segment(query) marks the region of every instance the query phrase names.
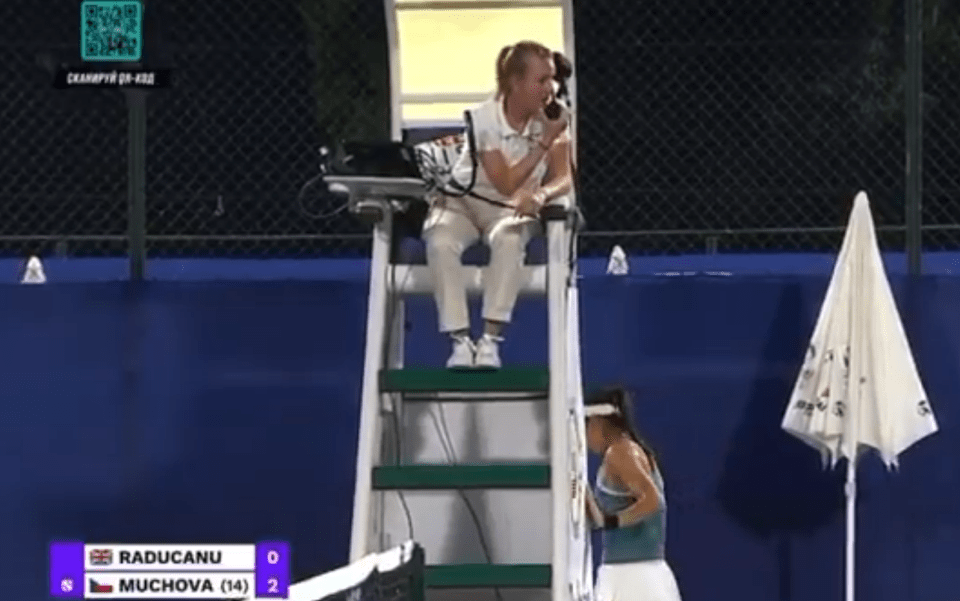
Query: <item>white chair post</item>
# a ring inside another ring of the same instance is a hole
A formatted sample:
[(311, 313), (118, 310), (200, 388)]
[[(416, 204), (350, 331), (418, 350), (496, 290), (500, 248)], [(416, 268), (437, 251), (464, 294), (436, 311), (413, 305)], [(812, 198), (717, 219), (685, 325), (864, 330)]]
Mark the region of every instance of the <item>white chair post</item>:
[(571, 496), (568, 469), (569, 442), (567, 383), (567, 345), (566, 324), (567, 287), (569, 280), (569, 243), (571, 234), (567, 210), (561, 206), (545, 208), (544, 216), (547, 224), (547, 295), (549, 334), (549, 360), (550, 386), (549, 405), (552, 518), (552, 571), (551, 594), (552, 601), (570, 601), (569, 588), (567, 580), (568, 566), (568, 533)]
[[(371, 508), (372, 488), (372, 467), (379, 456), (381, 435), (378, 418), (380, 399), (378, 378), (382, 366), (388, 297), (387, 282), (390, 254), (390, 236), (392, 228), (392, 212), (384, 205), (373, 231), (373, 239), (364, 364), (356, 469), (356, 478), (349, 561), (357, 561), (371, 551), (371, 544), (377, 533), (369, 532), (373, 517)], [(372, 212), (375, 205), (371, 204), (366, 208)]]

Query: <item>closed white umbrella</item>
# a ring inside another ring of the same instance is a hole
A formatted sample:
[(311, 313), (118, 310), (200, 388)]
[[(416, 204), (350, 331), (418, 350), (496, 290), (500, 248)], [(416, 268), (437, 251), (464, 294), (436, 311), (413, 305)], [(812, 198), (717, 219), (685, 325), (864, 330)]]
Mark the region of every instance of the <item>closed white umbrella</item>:
[(886, 275), (877, 243), (867, 195), (861, 191), (856, 197), (844, 239), (801, 371), (782, 421), (782, 428), (820, 451), (826, 464), (834, 467), (841, 457), (847, 459), (846, 601), (854, 601), (854, 577), (856, 466), (860, 453), (870, 448), (875, 449), (889, 469), (896, 467), (899, 454), (921, 439), (937, 431), (937, 423), (915, 365)]

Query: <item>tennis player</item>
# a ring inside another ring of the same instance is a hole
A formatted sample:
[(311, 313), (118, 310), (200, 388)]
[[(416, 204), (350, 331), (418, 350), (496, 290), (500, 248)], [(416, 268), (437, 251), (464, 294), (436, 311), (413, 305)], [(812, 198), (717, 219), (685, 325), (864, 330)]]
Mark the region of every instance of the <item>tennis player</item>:
[(594, 492), (586, 495), (586, 509), (596, 527), (603, 528), (602, 537), (603, 554), (595, 588), (595, 601), (681, 601), (678, 586), (664, 555), (666, 502), (663, 479), (653, 451), (637, 434), (633, 426), (629, 396), (625, 390), (614, 388), (591, 395), (585, 402), (587, 440), (590, 450), (602, 457)]
[[(537, 215), (543, 204), (567, 194), (571, 187), (569, 118), (565, 109), (555, 120), (548, 119), (543, 109), (554, 99), (554, 54), (541, 44), (525, 41), (502, 48), (496, 61), (497, 94), (472, 110), (474, 152), (467, 146), (452, 170), (455, 186), (470, 193), (445, 195), (432, 205), (424, 223), (423, 234), (427, 249), (427, 262), (434, 279), (440, 331), (452, 336), (452, 349), (447, 368), (500, 368), (499, 346), (517, 299), (527, 242), (542, 230)], [(461, 259), (462, 251), (482, 237), (491, 251), (484, 287), (482, 315), (484, 322), (484, 335), (475, 342), (471, 341), (466, 286)]]

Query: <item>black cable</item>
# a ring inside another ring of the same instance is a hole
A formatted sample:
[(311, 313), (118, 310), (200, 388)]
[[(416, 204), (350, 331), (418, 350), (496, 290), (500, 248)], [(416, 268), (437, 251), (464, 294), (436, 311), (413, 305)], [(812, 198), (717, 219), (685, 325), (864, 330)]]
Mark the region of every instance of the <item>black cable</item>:
[[(470, 183), (465, 189), (451, 177), (460, 191), (455, 192), (427, 180), (428, 190), (439, 189), (443, 194), (453, 197), (461, 197), (469, 194), (495, 204), (503, 204), (472, 193), (476, 180), (478, 167), (472, 116), (468, 109), (464, 114), (467, 127), (468, 147), (471, 154), (472, 169)], [(394, 323), (396, 316), (396, 281), (395, 268), (391, 259), (388, 268), (390, 272), (390, 288), (386, 324), (387, 332), (381, 352), (381, 364), (385, 366), (389, 358), (388, 354), (391, 346)], [(306, 209), (304, 199), (306, 191), (327, 175), (325, 166), (321, 164), (321, 173), (308, 180), (301, 188), (297, 195), (297, 202), (300, 212), (309, 218), (316, 219), (328, 219), (340, 214), (349, 207), (349, 200), (331, 212), (315, 215)], [(482, 531), (478, 516), (463, 491), (458, 489), (477, 527), (477, 532), (488, 561), (493, 561)], [(395, 465), (400, 465), (401, 455), (401, 429), (396, 409), (391, 414), (394, 429), (395, 449)], [(406, 517), (410, 539), (415, 540), (412, 516), (402, 490), (396, 490)], [(417, 150), (415, 156), (429, 168), (427, 161), (428, 156), (426, 152)], [(436, 157), (429, 157), (433, 163), (432, 167), (438, 172)], [(497, 591), (498, 600), (501, 601), (499, 591)], [(407, 277), (412, 273), (408, 271)], [(329, 193), (329, 188), (324, 189)], [(452, 452), (451, 446), (449, 457)]]
[[(443, 412), (442, 405), (438, 404), (438, 408), (441, 414), (442, 427), (433, 411), (429, 412), (437, 429), (443, 449), (449, 463), (453, 464), (457, 463), (456, 455)], [(468, 510), (476, 529), (479, 541), (488, 563), (493, 563), (492, 554), (484, 534), (478, 514), (463, 489), (456, 489)], [(388, 307), (387, 334), (384, 345), (382, 363), (385, 364), (389, 358), (388, 351), (392, 343), (393, 323), (396, 316), (395, 299), (390, 298)], [(400, 465), (401, 449), (400, 441), (401, 433), (401, 426), (395, 407), (391, 414), (394, 429), (395, 451), (395, 465)], [(396, 490), (402, 504), (407, 520), (410, 539), (415, 540), (412, 516), (402, 490)], [(397, 290), (395, 283), (396, 278), (394, 265), (390, 265), (391, 291)], [(502, 594), (498, 587), (493, 590), (498, 601), (503, 601)]]
[[(471, 114), (468, 109), (464, 114), (466, 125), (468, 151), (471, 155), (471, 179), (467, 188), (460, 185), (452, 175), (452, 171), (442, 175), (449, 175), (455, 186), (459, 188), (459, 192), (452, 192), (435, 183), (432, 189), (428, 180), (428, 190), (435, 189), (448, 196), (459, 197), (469, 195), (496, 205), (509, 206), (473, 193), (479, 166), (476, 150), (474, 128)], [(389, 351), (391, 347), (397, 302), (394, 296), (397, 292), (395, 267), (391, 260), (388, 266), (390, 273), (390, 291), (386, 324), (387, 332), (382, 350), (381, 364), (386, 365), (389, 359)], [(452, 465), (457, 463), (452, 441), (443, 411), (442, 404), (437, 404), (441, 416), (439, 422), (436, 415), (430, 412), (448, 460)], [(492, 554), (483, 532), (483, 528), (475, 509), (463, 489), (457, 489), (475, 525), (479, 541), (488, 563), (492, 563)], [(391, 415), (394, 426), (396, 453), (396, 466), (400, 463), (401, 448), (400, 443), (401, 430), (397, 411), (393, 410)], [(415, 155), (428, 171), (432, 167), (436, 172), (440, 171), (436, 157), (429, 156), (425, 151), (418, 150)], [(406, 516), (411, 540), (415, 539), (412, 517), (403, 492), (398, 490), (398, 494)], [(568, 256), (572, 276), (576, 260), (575, 255), (576, 236), (572, 234)], [(576, 167), (572, 156), (570, 161), (572, 185), (576, 194), (578, 180)], [(503, 601), (500, 589), (495, 587), (494, 591), (498, 601)], [(330, 215), (335, 215), (344, 209), (346, 205)], [(314, 177), (307, 185), (316, 180)], [(408, 270), (407, 277), (412, 273)]]
[[(421, 172), (425, 171), (431, 174), (431, 179), (424, 178), (428, 185), (428, 192), (437, 191), (444, 195), (451, 197), (462, 197), (470, 194), (475, 186), (477, 174), (477, 166), (475, 146), (475, 141), (472, 116), (468, 109), (464, 113), (466, 138), (465, 145), (471, 156), (471, 177), (470, 182), (465, 188), (458, 182), (453, 174), (453, 167), (457, 162), (445, 161), (450, 167), (444, 170), (439, 167), (440, 162), (424, 150), (416, 149), (414, 155), (421, 168)], [(458, 189), (454, 192), (445, 186), (444, 181), (452, 182), (452, 185)]]
[[(308, 180), (301, 188), (297, 196), (298, 207), (303, 214), (309, 218), (318, 219), (330, 218), (346, 210), (349, 206), (349, 200), (333, 211), (324, 214), (314, 215), (309, 212), (304, 205), (304, 197), (307, 189), (323, 179), (328, 174), (325, 165), (321, 165), (321, 173)], [(389, 293), (387, 318), (386, 325), (388, 334), (385, 339), (385, 343), (381, 351), (381, 364), (385, 365), (388, 359), (386, 355), (390, 345), (393, 326), (393, 321), (395, 317), (395, 305), (393, 296), (396, 290), (395, 269), (391, 262), (389, 266), (391, 281), (391, 289)], [(397, 413), (394, 409), (391, 414), (394, 429), (395, 449), (395, 465), (400, 465), (401, 455), (401, 429)], [(396, 491), (403, 508), (407, 522), (410, 540), (415, 540), (412, 515), (402, 490)]]
[[(392, 263), (389, 267), (390, 272), (391, 292), (388, 302), (388, 308), (386, 325), (387, 331), (382, 352), (381, 364), (386, 365), (389, 360), (389, 350), (392, 345), (393, 328), (396, 315), (396, 299), (392, 297), (396, 292), (396, 268)], [(456, 489), (459, 495), (465, 504), (475, 525), (480, 543), (488, 563), (492, 563), (492, 554), (482, 530), (482, 526), (475, 509), (462, 489)], [(430, 412), (438, 431), (448, 462), (455, 464), (457, 462), (451, 438), (447, 429), (445, 417), (442, 419), (443, 431), (441, 431), (435, 415)], [(395, 465), (399, 465), (401, 452), (400, 442), (401, 428), (396, 409), (391, 414), (394, 427), (396, 456)], [(411, 540), (415, 540), (413, 524), (411, 514), (402, 491), (396, 490), (406, 515)], [(504, 601), (498, 587), (494, 591), (498, 601)], [(442, 416), (442, 405), (437, 404)], [(407, 272), (404, 283), (411, 272)]]
[[(305, 193), (308, 188), (313, 185), (319, 180), (321, 180), (325, 177), (326, 173), (321, 173), (307, 181), (301, 188), (297, 196), (297, 203), (299, 211), (308, 218), (317, 220), (322, 219), (329, 219), (345, 211), (349, 206), (349, 200), (330, 212), (317, 215), (309, 212), (306, 208), (304, 201)], [(325, 188), (325, 192), (329, 192), (329, 188)]]
[[(396, 315), (397, 300), (393, 297), (397, 293), (395, 265), (391, 263), (388, 267), (390, 271), (390, 294), (388, 298), (388, 310), (385, 325), (387, 329), (381, 356), (381, 364), (386, 365), (389, 360), (389, 351), (393, 342), (394, 322)], [(492, 563), (492, 554), (483, 532), (482, 526), (475, 509), (463, 489), (456, 489), (459, 495), (465, 504), (475, 525), (480, 543), (488, 563)], [(430, 414), (437, 428), (445, 454), (449, 462), (455, 465), (457, 461), (452, 442), (446, 423), (445, 415), (442, 419), (442, 431), (436, 417), (431, 410)], [(391, 414), (394, 427), (396, 454), (396, 465), (399, 465), (401, 451), (400, 444), (401, 428), (395, 407)], [(396, 490), (407, 516), (410, 539), (414, 539), (412, 518), (409, 509), (402, 491)], [(498, 601), (504, 601), (498, 587), (494, 591)], [(404, 284), (412, 271), (408, 271), (404, 279)], [(439, 412), (443, 415), (442, 405), (438, 404)]]
[(471, 176), (470, 183), (465, 187), (451, 174), (447, 182), (458, 191), (451, 191), (444, 186), (437, 186), (438, 191), (449, 197), (459, 198), (470, 196), (496, 206), (503, 208), (513, 209), (514, 207), (508, 203), (486, 197), (474, 192), (479, 166), (479, 162), (476, 145), (475, 133), (471, 111), (467, 109), (464, 113), (467, 139), (466, 144), (471, 159)]
[[(389, 360), (388, 352), (392, 341), (393, 326), (396, 315), (395, 307), (396, 281), (395, 268), (392, 262), (388, 265), (391, 285), (387, 300), (388, 304), (387, 320), (385, 324), (387, 334), (384, 340), (384, 344), (381, 350), (381, 365), (386, 365)], [(399, 466), (401, 462), (401, 427), (395, 403), (391, 415), (394, 427), (395, 459), (394, 465)], [(408, 524), (409, 538), (415, 541), (413, 521), (411, 514), (402, 490), (397, 489), (396, 492), (400, 500), (405, 513)]]
[[(400, 465), (400, 456), (401, 452), (400, 437), (400, 422), (395, 410), (391, 414), (394, 422), (395, 442), (395, 465)], [(414, 534), (414, 529), (412, 517), (410, 510), (402, 491), (397, 490), (397, 492), (407, 520), (409, 537), (410, 540), (416, 540)]]
[[(429, 412), (436, 428), (449, 463), (453, 465), (458, 464), (451, 437), (448, 430), (442, 404), (441, 402), (436, 403), (440, 416), (440, 421), (432, 411)], [(483, 533), (482, 525), (474, 507), (466, 495), (464, 489), (457, 489), (458, 492), (473, 520), (481, 547), (489, 564), (493, 563), (492, 555), (485, 537)], [(498, 601), (503, 601), (502, 594), (499, 588), (495, 586), (494, 591), (495, 596)]]
[[(446, 436), (445, 447), (445, 454), (447, 454), (448, 462), (454, 465), (459, 464), (453, 446), (452, 439), (449, 432), (441, 403), (437, 403), (437, 407), (440, 414), (439, 422), (437, 416), (430, 412), (442, 442)], [(488, 563), (493, 563), (492, 555), (482, 530), (482, 526), (477, 513), (462, 489), (457, 489), (466, 506), (472, 517), (477, 530), (478, 538)], [(446, 448), (449, 448), (449, 453), (446, 452)]]
[(453, 197), (462, 197), (471, 194), (476, 182), (478, 170), (478, 165), (476, 144), (474, 126), (471, 112), (469, 109), (464, 111), (464, 117), (465, 121), (467, 138), (466, 142), (468, 151), (471, 159), (471, 177), (470, 182), (465, 188), (458, 182), (454, 175), (450, 178), (456, 187), (460, 189), (460, 193), (455, 192), (451, 193), (445, 190), (441, 190), (446, 194)]

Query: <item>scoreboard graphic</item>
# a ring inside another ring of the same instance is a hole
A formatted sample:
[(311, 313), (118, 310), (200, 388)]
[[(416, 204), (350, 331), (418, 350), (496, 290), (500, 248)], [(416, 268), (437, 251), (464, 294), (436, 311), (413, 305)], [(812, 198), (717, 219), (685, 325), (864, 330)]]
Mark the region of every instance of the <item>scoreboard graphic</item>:
[(227, 598), (255, 600), (288, 599), (291, 567), (289, 543), (281, 541), (268, 541), (247, 545), (150, 545), (96, 544), (71, 541), (51, 543), (50, 548), (50, 596), (59, 599), (170, 599), (222, 599)]

